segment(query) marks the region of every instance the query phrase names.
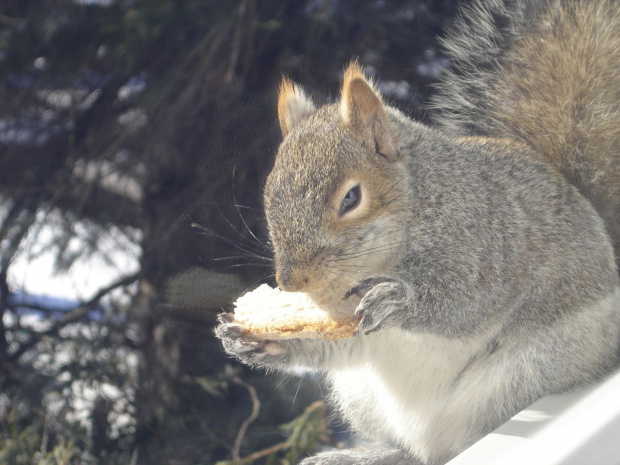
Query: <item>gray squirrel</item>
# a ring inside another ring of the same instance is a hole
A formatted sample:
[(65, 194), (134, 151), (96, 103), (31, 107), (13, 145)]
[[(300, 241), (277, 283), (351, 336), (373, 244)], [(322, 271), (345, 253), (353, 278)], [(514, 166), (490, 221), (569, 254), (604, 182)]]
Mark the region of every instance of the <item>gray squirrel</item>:
[(285, 371), (301, 366), (323, 374), (331, 387), (330, 401), (355, 430), (378, 445), (366, 448), (322, 453), (304, 460), (302, 464), (443, 464), (543, 395), (565, 391), (601, 378), (617, 365), (620, 342), (620, 282), (616, 260), (620, 245), (620, 6), (612, 0), (478, 1), (466, 5), (445, 43), (454, 65), (445, 75), (433, 104), (435, 127), (420, 125), (384, 103), (378, 91), (354, 62), (345, 70), (340, 101), (317, 108), (302, 88), (285, 79), (279, 91), (278, 114), (284, 138), (264, 190), (265, 211), (274, 251), (276, 278), (282, 290), (305, 292), (316, 301), (341, 306), (360, 321), (355, 337), (336, 341), (309, 339), (255, 341), (224, 315), (216, 331), (228, 353), (251, 366)]

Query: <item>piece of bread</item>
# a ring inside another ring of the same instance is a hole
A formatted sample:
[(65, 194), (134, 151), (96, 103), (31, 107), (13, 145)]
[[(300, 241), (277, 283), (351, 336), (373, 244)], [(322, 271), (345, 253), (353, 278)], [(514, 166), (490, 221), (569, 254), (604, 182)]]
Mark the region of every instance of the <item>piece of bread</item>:
[(260, 339), (280, 340), (285, 339), (302, 338), (328, 339), (333, 340), (347, 338), (353, 336), (356, 325), (351, 325), (351, 318), (336, 319), (327, 312), (316, 305), (305, 293), (297, 292), (284, 292), (264, 284), (250, 292), (245, 294), (236, 301), (233, 322), (239, 324), (253, 337)]

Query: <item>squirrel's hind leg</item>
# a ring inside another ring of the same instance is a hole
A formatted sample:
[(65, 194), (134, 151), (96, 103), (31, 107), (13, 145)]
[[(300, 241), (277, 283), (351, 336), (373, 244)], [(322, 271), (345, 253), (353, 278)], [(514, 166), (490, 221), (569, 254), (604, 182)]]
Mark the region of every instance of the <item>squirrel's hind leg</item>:
[(339, 451), (325, 452), (309, 458), (302, 461), (300, 465), (412, 465), (421, 464), (412, 456), (400, 449), (382, 447), (373, 445), (371, 446)]

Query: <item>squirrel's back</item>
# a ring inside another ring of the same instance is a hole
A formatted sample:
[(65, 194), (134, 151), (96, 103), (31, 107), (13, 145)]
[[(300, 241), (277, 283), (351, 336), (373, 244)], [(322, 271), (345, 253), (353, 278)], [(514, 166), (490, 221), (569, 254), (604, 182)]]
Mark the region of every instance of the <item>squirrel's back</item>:
[(433, 102), (436, 123), (453, 134), (509, 138), (525, 143), (555, 165), (595, 206), (605, 221), (616, 250), (616, 255), (620, 257), (620, 3), (613, 0), (520, 0), (516, 1), (480, 0), (466, 7), (444, 43), (453, 61), (453, 66), (439, 86), (439, 94)]

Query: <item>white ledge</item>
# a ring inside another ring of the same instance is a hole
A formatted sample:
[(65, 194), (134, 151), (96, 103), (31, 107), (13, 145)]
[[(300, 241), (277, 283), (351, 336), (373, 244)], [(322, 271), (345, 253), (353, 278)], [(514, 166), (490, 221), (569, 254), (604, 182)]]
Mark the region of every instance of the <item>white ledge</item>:
[(598, 384), (570, 393), (544, 397), (516, 415), (510, 420), (493, 432), (486, 436), (448, 463), (448, 465), (478, 465), (482, 464), (503, 465), (620, 465), (620, 371)]

